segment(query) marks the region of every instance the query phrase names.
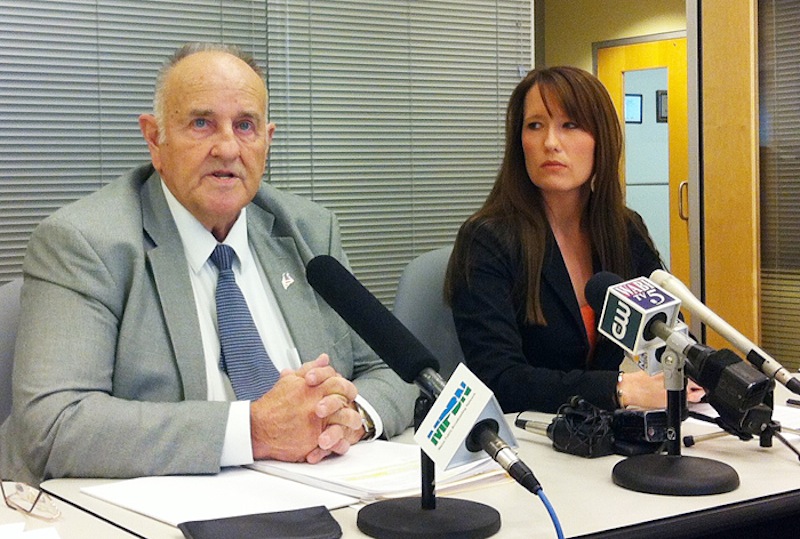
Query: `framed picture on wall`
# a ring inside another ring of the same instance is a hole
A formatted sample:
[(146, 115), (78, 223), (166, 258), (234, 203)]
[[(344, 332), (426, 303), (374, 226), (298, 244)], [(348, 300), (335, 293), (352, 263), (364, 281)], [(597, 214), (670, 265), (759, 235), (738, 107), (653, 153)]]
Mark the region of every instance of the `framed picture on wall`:
[(624, 105), (624, 115), (625, 123), (642, 123), (642, 103), (643, 99), (641, 94), (625, 94)]
[(656, 90), (656, 121), (660, 123), (667, 123), (668, 119), (668, 111), (667, 90)]

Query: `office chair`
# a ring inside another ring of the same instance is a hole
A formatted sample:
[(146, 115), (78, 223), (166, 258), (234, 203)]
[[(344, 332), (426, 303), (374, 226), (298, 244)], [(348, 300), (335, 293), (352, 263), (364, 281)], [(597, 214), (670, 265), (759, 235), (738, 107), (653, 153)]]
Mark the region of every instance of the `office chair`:
[(450, 307), (444, 303), (443, 290), (444, 276), (452, 248), (451, 245), (421, 255), (410, 262), (401, 275), (393, 310), (394, 315), (429, 349), (440, 364), (440, 374), (446, 381), (464, 357), (457, 337)]
[(19, 318), (20, 292), (23, 278), (18, 278), (0, 286), (0, 422), (1, 424), (10, 413), (11, 409), (12, 386), (11, 382), (15, 343)]

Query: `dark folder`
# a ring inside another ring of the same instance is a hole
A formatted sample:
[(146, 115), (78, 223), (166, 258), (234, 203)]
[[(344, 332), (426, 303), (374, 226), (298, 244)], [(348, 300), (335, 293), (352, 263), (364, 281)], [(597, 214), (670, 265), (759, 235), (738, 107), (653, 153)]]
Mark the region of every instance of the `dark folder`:
[(177, 525), (187, 539), (301, 539), (339, 539), (342, 535), (342, 531), (338, 523), (331, 515), (327, 508), (320, 506), (303, 509), (270, 513), (264, 513), (217, 519), (185, 522)]

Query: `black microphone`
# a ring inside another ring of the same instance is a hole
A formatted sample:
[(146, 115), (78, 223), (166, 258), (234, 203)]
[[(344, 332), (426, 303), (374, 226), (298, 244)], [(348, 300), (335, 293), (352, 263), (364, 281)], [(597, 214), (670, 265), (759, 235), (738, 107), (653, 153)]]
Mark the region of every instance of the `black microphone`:
[(585, 287), (585, 296), (588, 304), (591, 306), (598, 318), (602, 312), (608, 288), (623, 282), (622, 278), (618, 275), (614, 273), (606, 271), (602, 271), (593, 275), (588, 281)]
[[(373, 350), (406, 382), (415, 383), (434, 399), (438, 397), (446, 384), (438, 372), (439, 363), (429, 350), (371, 293), (334, 257), (320, 254), (308, 262), (305, 276), (312, 287)], [(535, 494), (541, 489), (541, 485), (530, 470), (498, 435), (498, 424), (492, 420), (484, 420), (474, 426), (466, 443), (467, 449), (473, 453), (482, 449), (504, 468), (514, 479), (531, 492)]]

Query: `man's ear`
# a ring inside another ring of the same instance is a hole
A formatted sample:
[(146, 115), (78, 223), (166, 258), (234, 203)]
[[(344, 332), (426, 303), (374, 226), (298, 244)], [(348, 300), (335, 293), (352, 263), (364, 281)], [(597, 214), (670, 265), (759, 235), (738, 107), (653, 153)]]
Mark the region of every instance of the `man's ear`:
[(149, 149), (154, 167), (158, 170), (160, 169), (160, 156), (159, 135), (160, 135), (158, 123), (154, 115), (150, 114), (143, 114), (139, 116), (139, 123), (140, 129)]

